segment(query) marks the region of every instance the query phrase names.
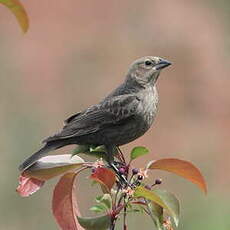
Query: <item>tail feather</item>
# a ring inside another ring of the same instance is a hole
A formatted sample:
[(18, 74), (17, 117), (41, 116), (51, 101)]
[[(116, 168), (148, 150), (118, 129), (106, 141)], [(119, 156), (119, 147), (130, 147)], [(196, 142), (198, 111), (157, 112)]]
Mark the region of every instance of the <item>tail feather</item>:
[(51, 151), (59, 148), (63, 146), (64, 145), (60, 145), (60, 143), (48, 143), (39, 150), (31, 156), (26, 159), (19, 167), (19, 170), (22, 171), (23, 171), (28, 168), (38, 160), (42, 157), (48, 155), (47, 153)]

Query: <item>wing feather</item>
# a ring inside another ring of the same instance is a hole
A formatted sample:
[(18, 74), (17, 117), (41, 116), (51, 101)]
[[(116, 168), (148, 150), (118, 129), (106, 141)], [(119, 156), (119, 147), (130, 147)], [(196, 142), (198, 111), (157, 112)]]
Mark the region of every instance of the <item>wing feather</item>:
[(65, 125), (62, 130), (58, 133), (45, 139), (43, 142), (46, 142), (78, 136), (84, 135), (96, 132), (102, 129), (106, 126), (111, 126), (120, 123), (135, 114), (139, 101), (140, 101), (138, 97), (134, 95), (119, 95), (121, 96), (112, 97), (96, 105), (90, 107), (85, 111), (72, 116), (65, 121)]

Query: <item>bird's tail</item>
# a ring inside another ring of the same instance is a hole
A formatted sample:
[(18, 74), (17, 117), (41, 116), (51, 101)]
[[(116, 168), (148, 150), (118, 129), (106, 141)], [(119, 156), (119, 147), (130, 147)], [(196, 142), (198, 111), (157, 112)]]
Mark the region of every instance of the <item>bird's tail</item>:
[(55, 150), (63, 146), (63, 144), (59, 143), (54, 143), (50, 142), (52, 143), (47, 143), (39, 150), (31, 156), (26, 159), (19, 167), (19, 170), (22, 171), (23, 171), (29, 167), (38, 160), (42, 157), (47, 155), (47, 153), (53, 150)]

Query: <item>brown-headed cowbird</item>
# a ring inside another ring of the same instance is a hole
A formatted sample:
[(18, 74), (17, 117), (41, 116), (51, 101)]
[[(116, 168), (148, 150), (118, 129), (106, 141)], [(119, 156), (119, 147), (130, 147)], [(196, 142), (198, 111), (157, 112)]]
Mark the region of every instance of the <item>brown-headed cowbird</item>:
[(156, 82), (162, 69), (170, 65), (170, 62), (159, 57), (147, 56), (136, 60), (130, 66), (124, 82), (117, 88), (99, 103), (90, 107), (89, 108), (70, 117), (65, 122), (65, 124), (62, 130), (54, 135), (47, 138), (43, 141), (44, 145), (41, 149), (25, 160), (19, 167), (20, 170), (24, 170), (31, 166), (35, 162), (49, 152), (70, 144), (89, 145), (104, 145), (107, 150), (108, 161), (111, 165), (112, 157), (112, 153), (116, 147), (123, 145), (132, 141), (141, 136), (149, 129), (153, 122), (156, 114), (158, 101), (158, 96), (156, 88)]

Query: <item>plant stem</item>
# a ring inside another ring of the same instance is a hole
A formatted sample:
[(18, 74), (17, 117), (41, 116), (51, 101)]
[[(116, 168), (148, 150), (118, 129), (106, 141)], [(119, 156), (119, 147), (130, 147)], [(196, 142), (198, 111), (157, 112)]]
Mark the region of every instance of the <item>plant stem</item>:
[(120, 204), (123, 198), (125, 198), (125, 194), (122, 194), (118, 202), (118, 205), (116, 206), (120, 206)]
[(115, 230), (115, 225), (116, 219), (113, 219), (110, 227), (110, 230)]
[[(124, 208), (123, 221), (123, 230), (126, 230), (127, 228), (126, 221), (127, 211), (127, 207), (126, 202)], [(125, 202), (125, 201), (124, 200), (124, 202)]]
[[(127, 230), (126, 220), (127, 214), (127, 203), (125, 202), (126, 194), (121, 194), (118, 200), (118, 194), (122, 188), (118, 183), (117, 185), (117, 189), (114, 200), (112, 210), (113, 213), (117, 211), (118, 208), (120, 210), (114, 216), (112, 215), (111, 219), (111, 223), (110, 230), (115, 230), (115, 226), (116, 222), (118, 213), (122, 210), (120, 209), (124, 209), (124, 211), (123, 218), (124, 216), (123, 230)], [(125, 166), (127, 166), (126, 163), (124, 156), (120, 148), (118, 146), (117, 148), (119, 152), (120, 160), (124, 165)], [(126, 179), (128, 178), (128, 174), (127, 172)], [(123, 200), (123, 204), (121, 204), (122, 202)]]
[(115, 210), (116, 208), (117, 198), (119, 190), (120, 185), (119, 187), (117, 186), (119, 188), (117, 188), (114, 200), (112, 208), (112, 210)]

